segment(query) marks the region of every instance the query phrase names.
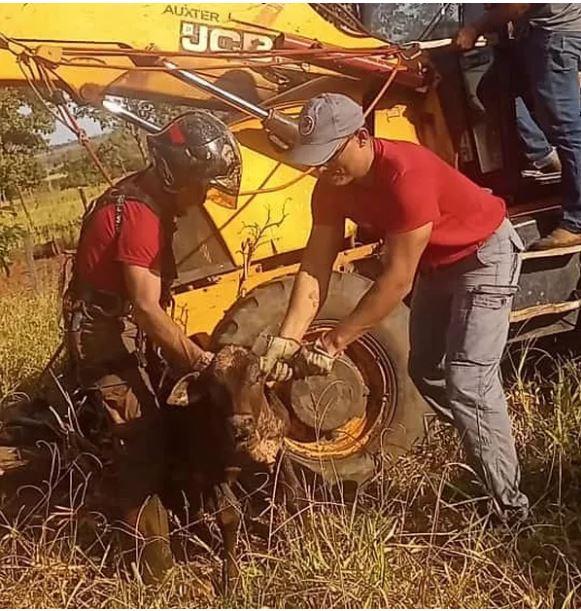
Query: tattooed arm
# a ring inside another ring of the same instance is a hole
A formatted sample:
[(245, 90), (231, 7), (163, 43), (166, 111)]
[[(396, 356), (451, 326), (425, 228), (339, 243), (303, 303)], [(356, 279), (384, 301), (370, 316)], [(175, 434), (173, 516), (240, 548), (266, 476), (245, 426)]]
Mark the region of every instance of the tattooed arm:
[(342, 219), (335, 224), (331, 225), (314, 225), (312, 229), (294, 285), (287, 313), (281, 327), (279, 335), (285, 338), (293, 339), (300, 342), (312, 321), (325, 301), (334, 261), (341, 247), (344, 234), (344, 223)]

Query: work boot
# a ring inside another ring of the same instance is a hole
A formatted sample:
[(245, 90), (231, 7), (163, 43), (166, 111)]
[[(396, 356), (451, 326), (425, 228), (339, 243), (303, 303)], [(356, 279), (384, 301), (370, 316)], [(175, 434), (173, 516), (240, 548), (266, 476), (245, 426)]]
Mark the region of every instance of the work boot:
[(558, 227), (552, 231), (549, 235), (536, 241), (530, 245), (529, 250), (534, 250), (534, 251), (555, 249), (581, 245), (581, 233), (574, 233), (564, 228)]
[(533, 529), (535, 522), (529, 508), (511, 508), (505, 510), (500, 514), (495, 511), (490, 511), (485, 518), (486, 529), (497, 534), (518, 534), (527, 530)]

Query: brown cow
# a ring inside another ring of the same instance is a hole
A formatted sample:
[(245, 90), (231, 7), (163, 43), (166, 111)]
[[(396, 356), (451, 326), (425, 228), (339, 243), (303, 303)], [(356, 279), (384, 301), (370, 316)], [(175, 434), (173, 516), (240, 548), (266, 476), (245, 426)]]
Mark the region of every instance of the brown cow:
[[(236, 544), (241, 512), (233, 487), (244, 472), (257, 471), (272, 472), (282, 448), (284, 436), (288, 428), (288, 414), (279, 401), (267, 401), (264, 375), (260, 373), (257, 357), (247, 349), (236, 346), (226, 346), (219, 351), (210, 369), (199, 377), (189, 373), (175, 385), (167, 401), (171, 409), (168, 415), (170, 440), (175, 444), (172, 449), (172, 458), (175, 468), (169, 471), (173, 475), (172, 488), (183, 491), (191, 507), (197, 510), (208, 508), (214, 511), (223, 539), (223, 586), (227, 590), (238, 573)], [(297, 482), (296, 477), (292, 480), (292, 468), (286, 463), (282, 471), (290, 475), (294, 486)]]
[[(165, 487), (161, 495), (164, 504), (178, 515), (183, 515), (184, 505), (188, 505), (190, 515), (196, 516), (205, 511), (215, 514), (223, 541), (223, 585), (226, 590), (237, 575), (236, 541), (242, 510), (234, 490), (239, 480), (252, 473), (272, 473), (279, 457), (289, 420), (287, 411), (273, 395), (269, 401), (264, 377), (258, 368), (258, 357), (244, 347), (226, 346), (219, 351), (211, 367), (199, 377), (195, 374), (187, 374), (175, 384), (166, 402), (168, 463)], [(40, 439), (59, 441), (62, 435), (44, 424), (44, 420), (53, 421), (47, 402), (38, 401), (15, 413), (0, 430), (0, 446), (32, 446)], [(89, 437), (100, 445), (102, 421), (88, 422), (87, 414), (94, 418), (101, 413), (89, 402), (82, 402), (83, 408), (77, 412), (82, 429), (96, 429)], [(287, 460), (283, 460), (281, 472), (295, 486), (299, 483)], [(103, 493), (94, 496), (106, 502), (109, 497)], [(93, 446), (95, 455), (100, 456), (102, 447)], [(78, 440), (88, 444), (88, 438), (77, 435)]]

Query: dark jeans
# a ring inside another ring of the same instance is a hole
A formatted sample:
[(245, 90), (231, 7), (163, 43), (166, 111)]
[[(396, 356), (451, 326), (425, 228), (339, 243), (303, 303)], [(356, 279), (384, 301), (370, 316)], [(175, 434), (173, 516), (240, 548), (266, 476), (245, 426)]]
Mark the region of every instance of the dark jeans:
[(136, 326), (126, 317), (105, 317), (100, 315), (93, 306), (86, 305), (78, 332), (67, 331), (69, 357), (75, 366), (80, 385), (87, 390), (89, 396), (106, 414), (112, 439), (112, 446), (106, 461), (108, 465), (107, 473), (111, 482), (111, 505), (123, 525), (120, 531), (123, 558), (127, 564), (135, 563), (144, 581), (155, 581), (171, 566), (172, 560), (169, 545), (169, 529), (167, 513), (159, 498), (162, 485), (166, 442), (162, 413), (149, 374), (137, 356), (139, 338)]
[(515, 99), (516, 122), (520, 138), (523, 143), (525, 155), (529, 162), (534, 164), (544, 161), (552, 153), (553, 149), (543, 132), (536, 122), (527, 106), (523, 97), (517, 96)]
[(486, 72), (481, 79), (477, 89), (477, 95), (487, 112), (492, 114), (494, 122), (498, 125), (498, 119), (493, 117), (498, 114), (498, 98), (508, 93), (503, 90), (503, 84), (508, 80), (503, 77), (502, 71), (507, 69), (511, 88), (510, 94), (514, 96), (517, 127), (527, 160), (533, 164), (544, 161), (552, 151), (552, 147), (536, 120), (534, 116), (534, 107), (528, 80), (523, 72), (523, 63), (518, 49), (514, 46), (510, 49), (505, 49), (502, 55), (495, 58)]
[(581, 233), (581, 103), (578, 73), (581, 65), (581, 32), (577, 35), (545, 31), (534, 27), (527, 37), (521, 41), (525, 66), (531, 83), (537, 116), (550, 141), (555, 145), (562, 165), (563, 212), (561, 226), (575, 233)]

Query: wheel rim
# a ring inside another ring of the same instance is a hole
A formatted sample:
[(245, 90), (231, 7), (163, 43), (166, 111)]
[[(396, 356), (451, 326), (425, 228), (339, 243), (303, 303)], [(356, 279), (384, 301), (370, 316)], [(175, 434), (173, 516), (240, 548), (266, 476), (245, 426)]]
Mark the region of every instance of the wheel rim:
[[(317, 431), (301, 422), (291, 410), (291, 425), (289, 434), (285, 439), (285, 444), (289, 451), (297, 457), (312, 460), (328, 460), (348, 457), (358, 453), (379, 433), (381, 428), (388, 426), (393, 418), (397, 401), (397, 385), (395, 371), (387, 350), (373, 335), (367, 333), (346, 349), (346, 354), (356, 367), (369, 391), (362, 416), (348, 419), (345, 423), (331, 431)], [(312, 325), (307, 336), (309, 340), (336, 325), (336, 321), (326, 320), (318, 320)]]

